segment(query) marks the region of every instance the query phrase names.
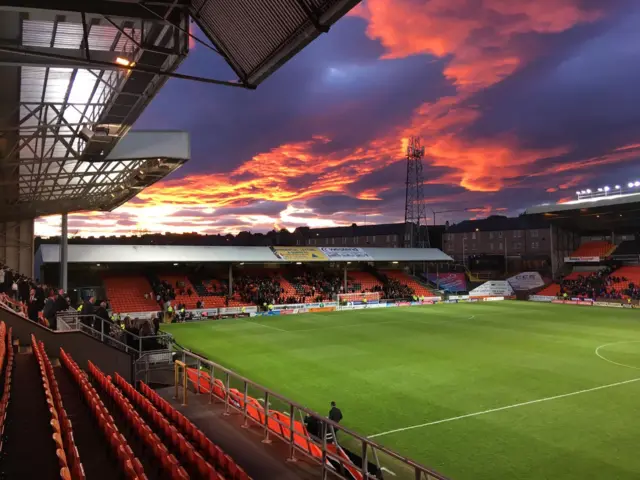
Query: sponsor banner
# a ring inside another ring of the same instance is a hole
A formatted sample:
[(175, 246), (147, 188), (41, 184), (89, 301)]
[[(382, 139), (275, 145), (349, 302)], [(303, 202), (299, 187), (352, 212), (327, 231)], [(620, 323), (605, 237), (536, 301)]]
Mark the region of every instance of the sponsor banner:
[(501, 296), (498, 296), (494, 297), (485, 297), (481, 299), (486, 302), (493, 301), (501, 301), (505, 300), (505, 297)]
[(306, 304), (286, 304), (282, 305), (274, 305), (274, 309), (282, 310), (283, 309), (298, 309), (305, 308)]
[(563, 304), (564, 302), (564, 300), (559, 299), (555, 299), (551, 301), (551, 303), (558, 304)]
[(374, 259), (361, 248), (353, 247), (319, 247), (319, 249), (329, 260), (336, 261), (369, 261)]
[(469, 299), (469, 295), (450, 295), (448, 298), (451, 300), (465, 300)]
[(564, 260), (566, 262), (598, 262), (600, 261), (600, 257), (594, 256), (579, 256), (575, 257), (565, 257)]
[(524, 272), (516, 275), (507, 279), (507, 281), (515, 291), (524, 291), (542, 287), (545, 283), (541, 276), (538, 272)]
[(404, 306), (410, 306), (413, 304), (410, 302), (396, 302), (396, 305), (401, 307)]
[(474, 303), (478, 302), (478, 299), (476, 298), (469, 298), (466, 300), (462, 300), (460, 301), (465, 301), (470, 303)]
[(577, 297), (579, 298), (572, 298), (570, 299), (577, 302), (588, 303), (592, 303), (593, 301), (593, 299), (587, 298), (581, 298)]
[(317, 307), (315, 308), (309, 308), (308, 311), (311, 312), (332, 312), (336, 310), (336, 307)]
[(622, 308), (632, 308), (634, 307), (630, 304), (629, 303), (621, 305), (624, 307)]
[(607, 307), (614, 308), (623, 308), (621, 303), (607, 302), (596, 301), (592, 303), (595, 306)]
[(441, 300), (441, 297), (437, 296), (432, 296), (434, 297), (423, 297), (421, 300), (424, 302), (431, 302), (433, 303)]
[(504, 297), (513, 295), (514, 293), (513, 289), (507, 281), (487, 281), (478, 287), (469, 292), (469, 297)]
[(425, 300), (421, 303), (424, 305), (432, 305), (436, 303), (435, 301), (431, 300)]
[(287, 315), (296, 314), (300, 313), (299, 309), (279, 309), (280, 315)]
[[(244, 313), (251, 313), (257, 311), (257, 306), (247, 306), (245, 307), (234, 307), (222, 308), (218, 309), (218, 314), (223, 315), (230, 315)], [(211, 310), (207, 310), (208, 312)]]
[(340, 306), (335, 309), (339, 311), (354, 310), (366, 309), (375, 308), (383, 308), (389, 305), (384, 304), (357, 304), (359, 305), (351, 304), (353, 305), (350, 305)]
[(294, 262), (298, 261), (303, 262), (328, 261), (327, 256), (316, 247), (272, 247), (272, 250), (279, 259)]
[(557, 298), (554, 296), (530, 295), (529, 298), (530, 301), (543, 302), (551, 302)]
[(437, 285), (438, 288), (449, 292), (458, 292), (467, 290), (467, 285), (465, 273), (430, 273), (423, 276), (428, 280)]

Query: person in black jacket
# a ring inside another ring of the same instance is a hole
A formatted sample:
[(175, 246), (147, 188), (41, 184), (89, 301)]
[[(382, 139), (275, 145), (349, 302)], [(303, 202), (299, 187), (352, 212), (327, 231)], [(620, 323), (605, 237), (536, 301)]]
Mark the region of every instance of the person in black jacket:
[(336, 406), (336, 402), (332, 400), (331, 404), (331, 408), (329, 414), (329, 419), (337, 423), (338, 423), (342, 420), (343, 416), (341, 410)]
[(111, 320), (110, 320), (108, 312), (106, 308), (106, 302), (102, 301), (97, 309), (96, 308), (95, 314), (97, 318), (95, 318), (94, 328), (98, 331), (103, 331), (107, 334), (110, 330)]
[(56, 314), (55, 303), (55, 299), (51, 296), (46, 299), (45, 304), (43, 310), (43, 315), (48, 322), (50, 327), (55, 326), (55, 318)]
[(38, 322), (39, 319), (38, 316), (40, 309), (40, 303), (36, 296), (35, 290), (31, 289), (27, 307), (28, 317), (31, 321)]
[(94, 328), (94, 319), (92, 315), (96, 314), (95, 313), (95, 297), (90, 297), (83, 302), (81, 308), (79, 312), (81, 316), (81, 322), (89, 327)]
[(57, 295), (55, 299), (55, 302), (56, 312), (62, 312), (68, 310), (69, 306), (65, 297), (66, 297), (64, 290), (60, 289), (62, 290), (59, 290)]

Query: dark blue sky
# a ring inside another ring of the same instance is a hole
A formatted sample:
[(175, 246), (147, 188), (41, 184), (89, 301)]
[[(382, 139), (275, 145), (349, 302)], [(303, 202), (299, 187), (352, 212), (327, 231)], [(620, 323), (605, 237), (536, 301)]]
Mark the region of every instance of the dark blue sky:
[[(109, 214), (73, 215), (70, 229), (81, 234), (127, 233), (135, 230), (221, 232), (246, 230), (263, 231), (274, 227), (321, 226), (370, 222), (402, 221), (404, 204), (404, 146), (408, 136), (419, 135), (426, 149), (427, 196), (431, 210), (474, 208), (477, 217), (497, 212), (516, 213), (530, 205), (574, 196), (576, 189), (621, 183), (640, 176), (640, 4), (629, 0), (366, 0), (253, 92), (171, 79), (136, 124), (137, 129), (177, 129), (191, 132), (192, 161), (165, 181), (141, 193), (137, 199)], [(233, 75), (219, 57), (197, 44), (180, 69), (185, 73), (232, 79)], [(57, 221), (51, 218), (38, 220), (38, 233), (48, 234)], [(469, 212), (440, 215), (441, 221), (468, 218)]]

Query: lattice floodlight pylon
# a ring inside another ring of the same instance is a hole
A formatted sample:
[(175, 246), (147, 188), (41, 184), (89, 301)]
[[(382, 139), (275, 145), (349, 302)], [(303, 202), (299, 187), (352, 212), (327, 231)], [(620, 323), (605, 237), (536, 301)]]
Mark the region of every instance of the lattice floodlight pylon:
[(405, 233), (405, 247), (427, 248), (430, 246), (426, 220), (426, 209), (424, 193), (424, 183), (423, 166), (424, 150), (418, 137), (411, 137), (408, 142), (406, 154), (407, 169), (406, 176), (405, 224), (407, 229)]

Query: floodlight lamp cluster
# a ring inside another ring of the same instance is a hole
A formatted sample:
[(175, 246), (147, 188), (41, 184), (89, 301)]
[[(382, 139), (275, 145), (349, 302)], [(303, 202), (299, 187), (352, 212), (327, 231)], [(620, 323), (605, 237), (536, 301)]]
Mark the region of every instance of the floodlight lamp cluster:
[(612, 187), (607, 185), (606, 186), (598, 187), (593, 190), (589, 188), (581, 190), (576, 191), (577, 199), (583, 199), (588, 198), (615, 195), (620, 195), (624, 193), (630, 193), (629, 190), (634, 189), (640, 186), (640, 181), (635, 181), (627, 183), (627, 190), (622, 185), (617, 184)]

